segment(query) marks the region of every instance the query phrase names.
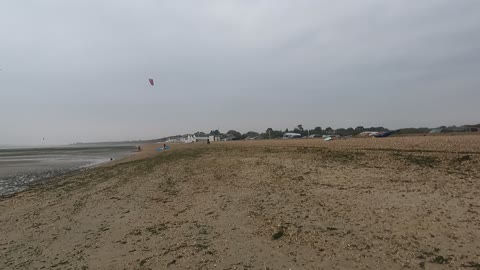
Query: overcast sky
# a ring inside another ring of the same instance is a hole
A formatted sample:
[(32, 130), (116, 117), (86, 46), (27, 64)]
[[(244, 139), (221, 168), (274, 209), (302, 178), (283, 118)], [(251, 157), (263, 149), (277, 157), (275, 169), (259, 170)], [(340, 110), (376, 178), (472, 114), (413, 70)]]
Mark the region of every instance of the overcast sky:
[[(321, 127), (382, 126), (393, 128), (480, 123), (480, 0), (391, 0), (312, 1), (252, 0), (234, 1), (84, 0), (80, 1), (50, 0), (1, 0), (0, 5), (0, 139), (0, 144), (41, 144), (43, 136), (49, 145), (78, 142), (147, 139), (219, 128), (225, 132), (230, 129), (263, 131), (269, 127), (282, 130), (302, 124), (307, 128)], [(155, 87), (149, 85), (148, 78), (155, 78)]]

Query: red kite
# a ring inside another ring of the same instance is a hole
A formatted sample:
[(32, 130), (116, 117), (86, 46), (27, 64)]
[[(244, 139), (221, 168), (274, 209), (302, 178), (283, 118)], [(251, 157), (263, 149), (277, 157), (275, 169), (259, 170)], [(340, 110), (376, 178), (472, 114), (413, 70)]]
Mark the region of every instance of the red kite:
[(154, 86), (154, 80), (150, 78), (151, 79), (148, 79), (150, 84), (152, 85), (150, 86)]

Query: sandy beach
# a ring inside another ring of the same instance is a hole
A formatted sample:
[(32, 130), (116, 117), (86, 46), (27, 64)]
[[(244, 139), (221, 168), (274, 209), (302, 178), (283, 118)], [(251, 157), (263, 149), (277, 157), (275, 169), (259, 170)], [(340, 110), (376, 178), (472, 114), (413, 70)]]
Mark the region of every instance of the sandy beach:
[(91, 169), (60, 176), (12, 197), (0, 199), (0, 269), (404, 269), (480, 269), (480, 135), (460, 136), (421, 136), (355, 139), (326, 142), (320, 139), (246, 141), (205, 144), (172, 144), (169, 151), (156, 152), (157, 145), (147, 146), (136, 155)]

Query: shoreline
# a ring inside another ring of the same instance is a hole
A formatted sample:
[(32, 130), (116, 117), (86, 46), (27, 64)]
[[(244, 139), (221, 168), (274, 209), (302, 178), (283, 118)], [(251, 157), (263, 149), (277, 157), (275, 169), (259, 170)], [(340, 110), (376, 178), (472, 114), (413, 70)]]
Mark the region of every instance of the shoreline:
[[(108, 152), (102, 153), (98, 156), (99, 150), (112, 147), (104, 147), (90, 148), (84, 147), (80, 148), (76, 147), (35, 148), (13, 149), (4, 150), (1, 162), (7, 164), (11, 163), (14, 167), (10, 173), (4, 171), (1, 180), (4, 183), (1, 189), (0, 199), (6, 197), (12, 197), (19, 193), (24, 192), (38, 185), (43, 185), (46, 183), (67, 177), (72, 174), (86, 170), (102, 166), (128, 158), (138, 153), (135, 151), (129, 151), (119, 152), (120, 148), (113, 147), (115, 150), (111, 157), (104, 157), (108, 156)], [(66, 150), (75, 152), (71, 154), (67, 152), (65, 158), (54, 153)], [(21, 168), (27, 165), (27, 162), (33, 162), (33, 168), (29, 167)], [(52, 155), (51, 162), (41, 156), (47, 156)], [(72, 164), (61, 165), (64, 159)], [(87, 151), (86, 153), (78, 155), (76, 151)], [(37, 165), (41, 163), (49, 162), (48, 165)], [(60, 161), (54, 162), (56, 157), (60, 157)], [(44, 152), (45, 154), (37, 154), (38, 151)], [(88, 151), (95, 151), (93, 155)], [(51, 167), (45, 170), (44, 166)], [(124, 150), (130, 149), (134, 147), (129, 147)], [(53, 153), (49, 152), (51, 149)]]
[(68, 182), (69, 179), (92, 170), (112, 167), (133, 161), (137, 161), (150, 158), (157, 154), (156, 149), (159, 146), (156, 144), (150, 144), (142, 146), (142, 151), (133, 151), (129, 154), (119, 159), (107, 160), (104, 162), (89, 165), (65, 171), (54, 175), (50, 177), (43, 178), (40, 180), (35, 181), (27, 185), (25, 189), (19, 191), (4, 195), (0, 193), (0, 201), (10, 198), (18, 196), (24, 193), (30, 192), (36, 192), (39, 190), (48, 190), (62, 184), (62, 182)]

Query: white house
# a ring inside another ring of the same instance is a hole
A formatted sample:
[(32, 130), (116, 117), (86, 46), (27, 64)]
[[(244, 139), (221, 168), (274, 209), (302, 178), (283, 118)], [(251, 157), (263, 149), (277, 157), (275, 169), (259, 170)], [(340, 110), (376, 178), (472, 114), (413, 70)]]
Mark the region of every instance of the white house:
[(212, 142), (216, 142), (221, 140), (220, 136), (210, 135), (209, 137), (209, 141)]
[(211, 136), (198, 137), (194, 135), (188, 135), (187, 138), (185, 138), (184, 142), (186, 143), (201, 142), (205, 142), (209, 141), (212, 142), (216, 142), (221, 141), (221, 140), (220, 136), (210, 135)]
[(196, 137), (196, 142), (207, 142), (209, 139), (209, 137)]
[(197, 142), (197, 137), (194, 135), (188, 135), (184, 142), (186, 143), (190, 143)]
[(283, 135), (283, 139), (287, 139), (300, 138), (302, 137), (301, 134), (297, 133), (286, 133)]

